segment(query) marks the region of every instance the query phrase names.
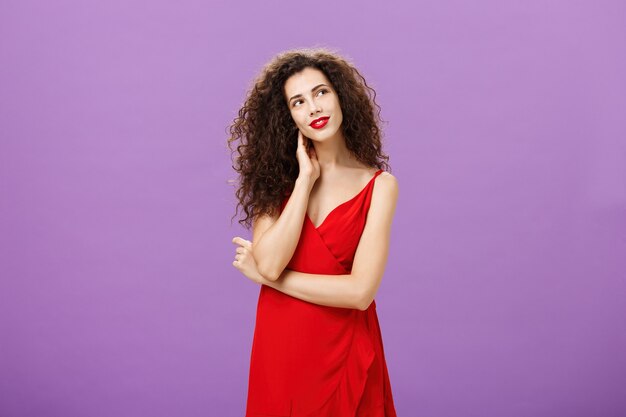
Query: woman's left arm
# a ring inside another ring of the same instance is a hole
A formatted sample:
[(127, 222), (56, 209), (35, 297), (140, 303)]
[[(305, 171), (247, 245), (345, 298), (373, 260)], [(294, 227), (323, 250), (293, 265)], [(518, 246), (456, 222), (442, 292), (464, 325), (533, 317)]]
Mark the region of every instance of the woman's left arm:
[(356, 251), (351, 273), (342, 275), (309, 274), (285, 269), (276, 281), (263, 280), (263, 284), (296, 298), (317, 304), (336, 307), (355, 308), (362, 310), (366, 310), (373, 300), (381, 282), (387, 262), (392, 224), (398, 196), (398, 186), (397, 179), (389, 173), (383, 173), (377, 179), (373, 192), (365, 226)]

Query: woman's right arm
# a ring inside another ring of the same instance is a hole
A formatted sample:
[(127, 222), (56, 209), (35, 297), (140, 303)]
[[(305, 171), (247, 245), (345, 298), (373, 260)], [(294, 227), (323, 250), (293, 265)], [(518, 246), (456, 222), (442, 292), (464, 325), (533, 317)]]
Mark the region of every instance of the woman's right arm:
[(299, 240), (306, 213), (310, 191), (312, 187), (312, 181), (298, 177), (291, 195), (281, 214), (273, 217), (266, 215), (258, 217), (253, 224), (253, 231), (252, 252), (259, 271), (265, 278), (274, 281), (279, 277), (293, 256)]
[(308, 150), (304, 140), (308, 141), (299, 130), (296, 155), (299, 165), (299, 175), (295, 182), (294, 188), (281, 214), (273, 217), (266, 215), (258, 217), (253, 223), (253, 233), (252, 252), (259, 271), (265, 278), (274, 281), (279, 277), (293, 256), (298, 243), (307, 210), (309, 195), (314, 184), (320, 174), (320, 167), (313, 145)]

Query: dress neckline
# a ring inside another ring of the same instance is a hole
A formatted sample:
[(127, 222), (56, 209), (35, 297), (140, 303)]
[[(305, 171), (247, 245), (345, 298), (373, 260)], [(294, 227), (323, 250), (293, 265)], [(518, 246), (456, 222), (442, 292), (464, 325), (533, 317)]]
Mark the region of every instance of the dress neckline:
[(318, 230), (324, 225), (334, 212), (335, 212), (341, 207), (355, 200), (367, 190), (374, 180), (383, 170), (379, 169), (372, 177), (364, 187), (354, 196), (348, 200), (341, 203), (331, 210), (322, 221), (319, 226), (315, 226), (313, 222), (308, 214), (308, 208), (305, 212), (305, 216), (308, 220), (311, 225), (314, 229)]

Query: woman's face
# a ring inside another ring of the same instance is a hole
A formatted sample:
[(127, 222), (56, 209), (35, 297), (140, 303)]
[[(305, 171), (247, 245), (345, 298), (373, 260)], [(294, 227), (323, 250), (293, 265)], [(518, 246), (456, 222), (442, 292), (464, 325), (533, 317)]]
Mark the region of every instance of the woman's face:
[[(333, 136), (340, 128), (342, 121), (342, 113), (337, 93), (323, 72), (315, 68), (307, 67), (288, 78), (284, 86), (284, 92), (291, 115), (297, 126), (304, 136), (317, 141), (326, 139)], [(312, 124), (312, 122), (321, 117), (329, 118), (320, 124)]]

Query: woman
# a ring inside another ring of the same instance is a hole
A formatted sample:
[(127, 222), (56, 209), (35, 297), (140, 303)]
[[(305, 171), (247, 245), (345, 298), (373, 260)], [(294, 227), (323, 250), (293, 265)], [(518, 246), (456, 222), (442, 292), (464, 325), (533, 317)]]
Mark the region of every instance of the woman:
[(263, 70), (230, 128), (229, 144), (240, 139), (235, 168), (240, 175), (241, 185), (236, 194), (247, 216), (239, 222), (253, 228), (253, 242), (238, 237), (232, 238), (237, 247), (233, 265), (254, 282), (261, 284), (251, 356), (246, 417), (276, 416), (381, 417), (396, 416), (374, 299), (382, 278), (387, 259), (391, 227), (398, 195), (397, 179), (386, 170), (388, 157), (382, 151), (379, 115), (374, 113), (375, 99), (367, 93), (372, 90), (354, 66), (336, 53), (324, 48), (286, 51), (276, 56)]

